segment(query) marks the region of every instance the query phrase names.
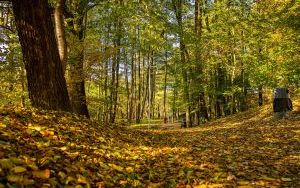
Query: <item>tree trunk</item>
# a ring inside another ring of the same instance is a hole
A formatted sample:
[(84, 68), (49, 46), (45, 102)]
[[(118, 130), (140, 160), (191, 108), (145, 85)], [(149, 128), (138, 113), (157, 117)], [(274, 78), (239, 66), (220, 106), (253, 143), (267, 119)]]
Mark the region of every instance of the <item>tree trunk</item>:
[[(70, 75), (69, 82), (69, 90), (71, 102), (73, 109), (74, 112), (80, 115), (83, 115), (89, 118), (89, 114), (86, 102), (85, 84), (84, 82), (83, 63), (84, 55), (83, 48), (79, 46), (80, 50), (79, 51), (71, 52), (70, 57), (70, 68), (69, 77)], [(81, 45), (83, 44), (78, 44)]]
[(65, 4), (65, 0), (57, 0), (55, 5), (54, 14), (54, 19), (56, 36), (57, 42), (60, 58), (62, 64), (63, 70), (63, 72), (65, 72), (67, 64), (67, 44), (65, 36), (64, 22), (63, 13), (63, 8)]
[[(69, 66), (70, 64), (69, 85), (69, 90), (70, 98), (73, 110), (77, 114), (86, 116), (87, 118), (91, 117), (89, 115), (86, 98), (85, 87), (85, 79), (83, 67), (84, 61), (84, 44), (86, 25), (86, 11), (87, 3), (82, 3), (84, 4), (76, 5), (76, 16), (75, 14), (71, 17), (72, 21), (68, 23), (71, 29), (71, 34), (70, 39), (71, 37), (72, 42), (70, 45)], [(70, 3), (75, 3), (74, 1)]]
[(135, 71), (134, 56), (134, 48), (131, 53), (132, 53), (131, 56), (131, 91), (130, 91), (131, 93), (129, 109), (129, 118), (128, 120), (130, 123), (133, 118), (133, 114), (134, 110), (133, 112), (135, 105), (134, 106), (135, 96), (135, 73), (136, 69)]
[[(111, 87), (113, 88), (111, 92), (111, 96), (112, 102), (111, 100), (112, 106), (111, 117), (110, 122), (113, 123), (115, 122), (116, 115), (117, 113), (118, 99), (119, 75), (120, 56), (120, 49), (118, 49), (118, 51), (116, 55), (113, 60), (112, 78), (112, 80)], [(121, 42), (120, 36), (119, 35), (115, 45), (115, 48), (120, 48)]]
[(190, 114), (191, 110), (190, 105), (190, 96), (189, 87), (188, 72), (186, 68), (187, 64), (186, 59), (186, 48), (183, 37), (183, 33), (182, 14), (182, 1), (180, 0), (179, 1), (173, 0), (172, 2), (175, 14), (179, 29), (180, 56), (182, 65), (182, 72), (184, 92), (184, 101), (186, 106), (185, 110), (186, 122), (188, 127), (191, 127), (192, 125)]
[(55, 36), (53, 25), (51, 19), (51, 15), (47, 0), (29, 0), (25, 1), (19, 0), (13, 0), (13, 9), (20, 42), (22, 48), (25, 67), (27, 74), (29, 97), (33, 106), (35, 107), (52, 110), (56, 110), (71, 111), (71, 108), (65, 80), (57, 46)]
[(164, 78), (164, 88), (163, 103), (163, 111), (164, 123), (167, 123), (167, 118), (168, 120), (167, 115), (166, 103), (167, 97), (167, 71), (168, 61), (167, 50), (165, 53), (165, 63)]
[(124, 51), (125, 67), (125, 81), (126, 97), (126, 118), (128, 123), (129, 115), (129, 102), (130, 98), (129, 83), (129, 74), (128, 72), (129, 68), (128, 64), (128, 60), (125, 49)]
[[(195, 56), (198, 68), (196, 69), (198, 69), (196, 73), (196, 78), (198, 77), (198, 79), (196, 79), (196, 82), (198, 86), (202, 87), (198, 95), (200, 96), (196, 98), (199, 105), (198, 108), (199, 113), (198, 114), (198, 123), (200, 123), (200, 121), (201, 117), (207, 120), (208, 120), (208, 115), (207, 108), (205, 100), (205, 96), (204, 89), (203, 84), (204, 86), (203, 76), (204, 78), (203, 71), (203, 67), (201, 59), (200, 48), (199, 44), (197, 42), (196, 45)], [(203, 12), (202, 1), (199, 2), (199, 0), (195, 0), (195, 13), (194, 17), (195, 26), (194, 31), (195, 29), (195, 33), (198, 37), (198, 40), (200, 40), (202, 36), (202, 27), (203, 29), (202, 20), (202, 16)], [(198, 75), (200, 74), (200, 78)]]
[(225, 115), (224, 110), (225, 98), (223, 92), (224, 94), (224, 86), (226, 85), (225, 78), (225, 71), (223, 67), (221, 67), (221, 63), (219, 63), (217, 64), (216, 77), (216, 114), (217, 118), (219, 118)]
[(136, 114), (137, 112), (136, 118), (136, 122), (137, 124), (140, 123), (141, 115), (141, 52), (140, 47), (141, 49), (140, 40), (140, 29), (138, 28), (137, 30), (138, 34), (137, 32), (138, 40), (139, 47), (138, 58), (138, 94), (137, 105)]
[(262, 106), (263, 104), (263, 91), (262, 86), (259, 86), (258, 89), (258, 93), (259, 97), (258, 98), (258, 102), (259, 106)]

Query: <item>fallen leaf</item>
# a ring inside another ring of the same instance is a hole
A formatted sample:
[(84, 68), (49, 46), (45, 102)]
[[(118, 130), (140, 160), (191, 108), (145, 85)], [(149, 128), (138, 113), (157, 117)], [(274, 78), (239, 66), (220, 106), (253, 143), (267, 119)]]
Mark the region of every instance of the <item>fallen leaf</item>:
[(12, 160), (6, 159), (1, 159), (0, 162), (0, 166), (4, 169), (10, 169), (15, 165), (10, 161)]
[(77, 183), (88, 184), (88, 183), (87, 179), (83, 176), (78, 174), (77, 177)]
[(13, 168), (12, 167), (12, 171), (15, 173), (22, 173), (28, 170), (25, 170), (27, 169), (21, 166), (17, 166)]
[(293, 181), (291, 180), (293, 179), (289, 178), (282, 177), (281, 180), (285, 182), (288, 182)]
[(34, 177), (44, 179), (48, 179), (50, 176), (50, 170), (48, 169), (43, 170), (33, 171), (32, 173)]
[(11, 182), (15, 183), (20, 182), (22, 182), (23, 178), (23, 176), (19, 175), (8, 175), (7, 178), (8, 181)]

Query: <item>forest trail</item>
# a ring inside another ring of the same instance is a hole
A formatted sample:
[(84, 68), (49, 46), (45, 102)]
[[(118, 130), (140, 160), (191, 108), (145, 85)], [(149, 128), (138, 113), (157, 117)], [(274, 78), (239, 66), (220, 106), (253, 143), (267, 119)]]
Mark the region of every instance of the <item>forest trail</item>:
[(56, 112), (17, 109), (2, 109), (0, 115), (0, 186), (15, 185), (24, 185), (30, 187), (52, 186), (90, 187), (213, 187), (300, 187), (300, 99), (294, 102), (294, 110), (287, 118), (279, 120), (273, 119), (271, 106), (269, 105), (215, 121), (199, 127), (183, 129), (162, 126), (155, 129), (130, 128), (105, 126), (68, 114)]

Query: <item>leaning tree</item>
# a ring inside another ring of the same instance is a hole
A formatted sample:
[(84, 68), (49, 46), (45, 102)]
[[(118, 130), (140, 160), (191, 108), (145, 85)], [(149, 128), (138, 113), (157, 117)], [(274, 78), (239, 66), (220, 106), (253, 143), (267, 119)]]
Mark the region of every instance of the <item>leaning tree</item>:
[(24, 62), (27, 75), (29, 97), (33, 106), (44, 109), (56, 110), (71, 111), (71, 108), (66, 85), (66, 81), (64, 77), (58, 49), (51, 17), (50, 9), (47, 0), (12, 0), (13, 8), (13, 13), (14, 11), (16, 25), (22, 49)]

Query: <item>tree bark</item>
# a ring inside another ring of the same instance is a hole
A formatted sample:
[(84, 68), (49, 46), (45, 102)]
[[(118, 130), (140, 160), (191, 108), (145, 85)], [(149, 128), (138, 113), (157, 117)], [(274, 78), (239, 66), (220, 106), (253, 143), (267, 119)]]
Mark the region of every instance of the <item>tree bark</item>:
[[(201, 117), (207, 120), (208, 120), (208, 115), (206, 103), (205, 99), (205, 95), (203, 87), (204, 83), (203, 78), (204, 77), (203, 72), (203, 67), (201, 59), (201, 54), (200, 50), (201, 46), (197, 43), (196, 44), (195, 56), (197, 65), (196, 80), (197, 85), (198, 85), (203, 88), (201, 88), (199, 94), (195, 94), (200, 96), (196, 97), (198, 104), (198, 125), (200, 122)], [(202, 21), (202, 15), (204, 11), (203, 10), (202, 4), (202, 0), (195, 0), (195, 13), (194, 17), (195, 24), (195, 28), (194, 28), (196, 36), (198, 37), (198, 40), (200, 40), (202, 36), (202, 30), (203, 26)], [(200, 77), (198, 76), (200, 73)]]
[(135, 72), (136, 70), (134, 60), (135, 62), (134, 53), (134, 49), (133, 47), (131, 54), (131, 83), (130, 90), (131, 96), (130, 96), (129, 113), (129, 120), (128, 118), (129, 124), (133, 118), (133, 116), (135, 105), (134, 101), (135, 101)]
[(258, 102), (259, 106), (262, 106), (263, 104), (263, 89), (261, 85), (258, 87), (258, 94), (259, 98), (258, 96)]
[(85, 89), (85, 79), (83, 67), (84, 61), (84, 43), (86, 26), (86, 11), (87, 3), (83, 3), (74, 7), (77, 9), (73, 11), (77, 13), (73, 15), (69, 19), (73, 20), (68, 22), (68, 24), (71, 29), (71, 36), (72, 42), (70, 45), (69, 66), (70, 64), (69, 85), (69, 91), (71, 103), (74, 112), (80, 115), (83, 115), (89, 118), (89, 114), (87, 105)]
[(23, 53), (23, 57), (27, 74), (29, 97), (33, 106), (44, 109), (55, 110), (71, 111), (71, 108), (65, 80), (57, 46), (55, 36), (53, 25), (51, 19), (51, 14), (47, 0), (28, 0), (24, 1), (20, 0), (13, 0), (12, 2), (18, 34)]
[(164, 78), (164, 88), (163, 103), (163, 109), (164, 123), (167, 123), (168, 118), (167, 115), (166, 103), (167, 99), (167, 72), (168, 68), (167, 70), (168, 62), (168, 55), (166, 50), (165, 55), (165, 63)]
[(187, 61), (186, 54), (186, 47), (184, 42), (183, 33), (182, 13), (182, 0), (173, 0), (172, 2), (174, 10), (174, 12), (176, 16), (177, 23), (179, 28), (179, 39), (180, 39), (179, 43), (180, 47), (180, 55), (182, 66), (182, 72), (184, 92), (184, 101), (186, 106), (185, 110), (186, 122), (188, 127), (191, 127), (192, 125), (191, 117), (190, 115), (191, 111), (190, 102), (190, 96), (189, 85), (188, 72), (186, 68)]
[(136, 119), (136, 123), (138, 124), (140, 123), (141, 115), (141, 54), (140, 47), (141, 49), (140, 40), (140, 29), (138, 28), (137, 30), (138, 34), (137, 32), (138, 40), (139, 47), (138, 58), (138, 93), (137, 106), (136, 113), (137, 111)]
[(63, 72), (65, 72), (67, 63), (67, 44), (65, 34), (64, 22), (63, 11), (63, 7), (65, 4), (65, 0), (57, 0), (55, 5), (54, 12), (54, 19), (56, 36), (57, 42), (60, 58), (62, 64), (63, 70)]
[[(88, 118), (90, 117), (89, 114), (86, 101), (85, 85), (84, 80), (83, 66), (84, 54), (82, 47), (78, 47), (81, 48), (79, 51), (71, 52), (70, 57), (71, 55), (70, 64), (70, 68), (69, 77), (70, 75), (69, 87), (70, 97), (73, 110), (77, 114), (86, 116)], [(78, 44), (81, 45), (83, 44)]]

